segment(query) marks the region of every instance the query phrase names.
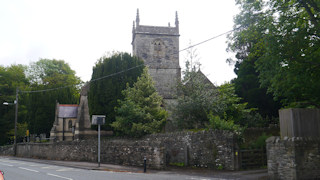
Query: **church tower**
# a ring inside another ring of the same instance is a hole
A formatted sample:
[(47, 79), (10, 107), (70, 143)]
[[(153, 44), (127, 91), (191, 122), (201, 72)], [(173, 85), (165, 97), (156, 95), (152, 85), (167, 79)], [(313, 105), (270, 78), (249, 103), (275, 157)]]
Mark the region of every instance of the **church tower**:
[(171, 27), (169, 23), (167, 27), (157, 26), (152, 26), (140, 25), (139, 8), (137, 11), (136, 20), (133, 24), (133, 28), (132, 32), (133, 36), (132, 41), (133, 55), (137, 56), (144, 60), (145, 64), (149, 68), (149, 72), (155, 82), (155, 86), (158, 92), (164, 99), (165, 103), (170, 103), (176, 93), (176, 87), (177, 83), (181, 78), (181, 69), (179, 63), (179, 26), (178, 15), (176, 11), (175, 23), (175, 27)]

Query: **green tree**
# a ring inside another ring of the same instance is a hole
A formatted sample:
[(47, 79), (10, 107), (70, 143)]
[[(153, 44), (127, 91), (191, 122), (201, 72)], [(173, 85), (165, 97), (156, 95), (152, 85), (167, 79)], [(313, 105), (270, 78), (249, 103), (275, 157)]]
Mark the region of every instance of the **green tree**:
[(272, 95), (267, 93), (267, 88), (260, 87), (259, 78), (259, 74), (255, 67), (255, 60), (248, 60), (250, 59), (240, 62), (236, 62), (234, 70), (238, 77), (232, 80), (235, 87), (235, 92), (238, 96), (242, 98), (241, 102), (248, 102), (247, 108), (258, 108), (257, 112), (265, 118), (270, 117), (278, 117), (278, 111), (281, 107), (280, 102), (274, 100)]
[(221, 120), (230, 121), (232, 125), (234, 123), (243, 127), (264, 127), (268, 125), (269, 125), (268, 121), (262, 118), (260, 114), (255, 111), (258, 109), (254, 108), (250, 108), (247, 106), (248, 102), (243, 102), (241, 97), (240, 97), (235, 93), (235, 89), (234, 84), (228, 83), (226, 83), (218, 87), (218, 97), (214, 104), (216, 111), (213, 111), (213, 113), (211, 117), (216, 116), (218, 116)]
[(29, 125), (30, 133), (38, 134), (43, 133), (49, 134), (53, 124), (55, 116), (55, 108), (56, 102), (63, 104), (77, 104), (79, 100), (79, 89), (82, 82), (81, 82), (80, 78), (75, 75), (75, 71), (71, 69), (69, 65), (65, 61), (61, 60), (40, 59), (39, 61), (30, 64), (28, 71), (28, 76), (30, 80), (30, 85), (24, 94), (22, 91), (21, 95), (22, 99), (20, 103), (26, 106), (28, 112), (25, 118)]
[(148, 134), (153, 133), (160, 132), (165, 124), (166, 123), (167, 113), (165, 109), (161, 107), (162, 101), (162, 97), (157, 93), (155, 88), (154, 83), (151, 77), (148, 73), (148, 69), (144, 68), (142, 75), (138, 79), (131, 88), (127, 83), (127, 88), (121, 92), (124, 94), (124, 100), (119, 100), (119, 107), (115, 108), (117, 114), (116, 119), (117, 120), (110, 125), (116, 130), (120, 132), (124, 135), (135, 137), (139, 137)]
[(215, 87), (205, 75), (200, 70), (200, 64), (196, 49), (191, 48), (188, 50), (185, 64), (186, 66), (183, 72), (183, 77), (182, 81), (178, 86), (177, 106), (174, 107), (173, 112), (174, 121), (177, 127), (184, 129), (203, 128), (207, 127), (210, 119), (208, 115), (210, 112), (212, 116), (217, 116), (224, 121), (228, 120), (245, 126), (244, 117), (250, 110), (246, 109), (246, 103), (240, 103), (241, 98), (236, 95), (234, 91), (234, 86), (228, 83), (224, 84), (219, 87)]
[(284, 1), (278, 0), (259, 1), (243, 0), (236, 0), (237, 4), (240, 5), (241, 11), (235, 19), (235, 26), (236, 30), (230, 38), (231, 42), (229, 46), (231, 50), (237, 53), (236, 57), (238, 62), (255, 60), (255, 68), (259, 74), (259, 79), (261, 86), (266, 88), (277, 99), (281, 98), (284, 106), (305, 107), (315, 106), (320, 107), (320, 96), (317, 92), (320, 88), (320, 78), (319, 63), (320, 55), (319, 13), (320, 2), (312, 0), (299, 0), (301, 1), (291, 0)]
[(243, 126), (252, 125), (250, 121), (253, 117), (249, 114), (254, 110), (247, 108), (247, 103), (241, 102), (241, 98), (236, 95), (235, 92), (234, 85), (229, 83), (224, 84), (218, 87), (214, 86), (201, 71), (194, 67), (191, 68), (188, 59), (186, 62), (186, 69), (184, 72), (184, 77), (182, 81), (178, 86), (178, 91), (177, 104), (172, 111), (173, 111), (174, 122), (177, 127), (181, 129), (196, 129), (208, 127), (208, 123), (214, 122), (211, 117), (219, 117), (218, 120), (228, 121), (232, 124), (235, 123)]
[(217, 115), (213, 115), (212, 113), (209, 113), (208, 116), (209, 122), (207, 126), (207, 127), (211, 129), (224, 130), (231, 131), (237, 134), (238, 135), (242, 135), (244, 128), (237, 124), (235, 124), (233, 120), (228, 120), (220, 118), (221, 117)]
[[(26, 67), (22, 65), (12, 65), (7, 67), (0, 66), (0, 122), (0, 132), (1, 136), (0, 141), (0, 145), (6, 144), (11, 142), (10, 141), (13, 137), (8, 133), (10, 130), (14, 130), (15, 108), (15, 106), (3, 106), (3, 102), (13, 103), (15, 99), (16, 91), (16, 87), (22, 88), (29, 84), (25, 74)], [(23, 116), (25, 112), (25, 107), (20, 105), (19, 108), (20, 108), (18, 116), (19, 117)], [(23, 120), (18, 118), (19, 122), (22, 122)]]
[(114, 108), (119, 105), (117, 100), (123, 100), (124, 96), (121, 93), (122, 90), (126, 89), (126, 84), (133, 85), (133, 83), (137, 81), (137, 77), (141, 75), (144, 66), (143, 61), (127, 53), (116, 53), (109, 57), (104, 56), (100, 58), (93, 69), (93, 72), (91, 80), (90, 89), (88, 96), (89, 104), (90, 114), (101, 114), (106, 115), (106, 124), (103, 128), (110, 130), (111, 128), (110, 124), (115, 121), (115, 113)]
[(241, 103), (241, 98), (236, 95), (235, 92), (234, 85), (229, 83), (226, 83), (218, 87), (218, 96), (217, 100), (213, 102), (214, 106), (217, 110), (216, 109), (215, 114), (219, 115), (220, 117), (225, 119), (228, 120), (232, 120), (236, 122), (238, 124), (246, 125), (244, 121), (243, 123), (246, 113), (250, 113), (251, 109), (247, 109), (247, 103)]
[(178, 91), (177, 104), (172, 111), (173, 111), (174, 124), (178, 127), (182, 129), (203, 128), (208, 121), (207, 113), (211, 111), (217, 111), (214, 106), (214, 103), (217, 99), (218, 94), (218, 90), (210, 83), (212, 82), (207, 82), (207, 78), (203, 75), (201, 71), (192, 70), (186, 73), (182, 82), (178, 86)]
[(273, 96), (271, 94), (267, 94), (267, 88), (260, 86), (259, 77), (255, 64), (258, 59), (265, 51), (265, 46), (263, 46), (263, 40), (264, 34), (259, 32), (265, 32), (265, 26), (270, 20), (270, 18), (265, 17), (263, 13), (256, 13), (263, 11), (263, 1), (237, 1), (237, 4), (241, 6), (242, 10), (234, 19), (236, 30), (230, 38), (228, 49), (232, 51), (236, 52), (236, 61), (234, 70), (238, 77), (232, 81), (235, 85), (235, 92), (242, 98), (242, 102), (248, 102), (248, 108), (258, 108), (258, 112), (264, 117), (271, 116), (278, 116), (278, 110), (280, 107), (279, 102), (273, 100)]
[(187, 54), (185, 58), (185, 67), (183, 71), (183, 76), (182, 81), (178, 83), (177, 90), (178, 90), (177, 99), (177, 105), (172, 106), (171, 108), (173, 120), (173, 125), (181, 129), (204, 128), (208, 120), (207, 114), (213, 109), (213, 102), (216, 101), (218, 92), (216, 88), (207, 78), (200, 70), (200, 64), (198, 54), (196, 49), (192, 48), (187, 50)]
[[(17, 123), (17, 142), (20, 142), (24, 140), (22, 139), (26, 136), (26, 132), (28, 129), (28, 125), (25, 121), (24, 123)], [(7, 131), (7, 135), (11, 138), (10, 139), (13, 143), (14, 139), (14, 132), (15, 132), (14, 128), (12, 129), (8, 132)]]

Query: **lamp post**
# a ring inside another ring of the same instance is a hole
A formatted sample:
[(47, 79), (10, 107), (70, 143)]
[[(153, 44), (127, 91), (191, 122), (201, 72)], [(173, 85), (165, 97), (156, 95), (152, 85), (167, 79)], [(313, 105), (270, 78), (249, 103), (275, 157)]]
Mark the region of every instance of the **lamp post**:
[(4, 102), (3, 105), (15, 105), (15, 120), (14, 135), (14, 156), (16, 156), (16, 148), (17, 144), (16, 140), (17, 132), (17, 128), (18, 112), (18, 94), (19, 90), (17, 86), (16, 91), (16, 101), (15, 99), (14, 103), (12, 103)]

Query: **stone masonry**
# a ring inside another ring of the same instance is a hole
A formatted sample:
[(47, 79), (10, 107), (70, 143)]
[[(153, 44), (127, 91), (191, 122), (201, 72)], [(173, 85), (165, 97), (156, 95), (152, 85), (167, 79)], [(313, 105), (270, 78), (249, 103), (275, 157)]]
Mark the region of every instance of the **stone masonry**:
[(290, 138), (280, 139), (280, 137), (271, 137), (267, 139), (267, 142), (268, 172), (270, 179), (274, 180), (281, 179), (291, 180), (304, 179), (320, 179), (320, 138), (298, 138), (294, 137)]
[(166, 155), (166, 161), (167, 165), (177, 164), (178, 163), (187, 166), (206, 168), (216, 168), (221, 167), (228, 170), (239, 170), (239, 165), (237, 153), (235, 153), (239, 151), (238, 146), (236, 135), (232, 133), (227, 131), (216, 130), (214, 131), (208, 131), (190, 132), (192, 131), (158, 134), (150, 135), (150, 140), (156, 139), (161, 140), (164, 144)]
[(320, 179), (320, 139), (319, 135), (320, 121), (320, 109), (297, 109), (284, 109), (279, 111), (280, 123), (281, 137), (271, 137), (266, 140), (267, 146), (268, 169), (269, 179), (275, 180), (278, 179), (290, 180), (305, 179)]
[[(109, 139), (102, 139), (101, 144), (101, 163), (135, 166), (143, 166), (143, 158), (147, 157), (147, 164), (149, 168), (162, 169), (169, 165), (173, 165), (178, 164), (187, 166), (207, 168), (222, 168), (226, 170), (235, 170), (239, 169), (238, 156), (238, 148), (236, 136), (232, 133), (225, 131), (201, 131), (197, 132), (182, 132), (158, 134), (149, 135), (139, 139), (123, 139), (119, 138)], [(17, 145), (17, 156), (24, 157), (58, 160), (82, 161), (97, 162), (97, 139), (89, 140), (65, 141), (50, 143), (22, 143)], [(0, 155), (13, 155), (12, 146), (0, 147)]]
[(132, 32), (133, 36), (132, 41), (133, 55), (137, 56), (144, 60), (145, 64), (149, 67), (149, 72), (155, 82), (155, 86), (160, 95), (164, 98), (164, 101), (170, 103), (169, 101), (174, 98), (176, 91), (175, 89), (178, 81), (180, 81), (181, 75), (181, 69), (179, 63), (179, 25), (178, 16), (176, 12), (175, 27), (167, 26), (169, 27), (150, 26), (140, 25), (139, 9), (137, 12), (136, 20), (133, 24), (133, 28)]

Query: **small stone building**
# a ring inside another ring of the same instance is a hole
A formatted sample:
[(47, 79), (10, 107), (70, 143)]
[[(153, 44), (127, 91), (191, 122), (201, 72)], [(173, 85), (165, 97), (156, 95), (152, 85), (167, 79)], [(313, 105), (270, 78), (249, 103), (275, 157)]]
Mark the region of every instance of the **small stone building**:
[[(55, 120), (52, 128), (50, 134), (50, 138), (54, 141), (70, 141), (80, 139), (84, 139), (97, 138), (97, 131), (92, 129), (91, 128), (91, 124), (89, 112), (88, 101), (88, 92), (90, 88), (90, 83), (86, 83), (81, 89), (80, 96), (80, 101), (79, 105), (75, 104), (61, 104), (57, 103), (56, 107), (56, 111)], [(102, 130), (100, 134), (103, 136), (109, 136), (114, 133), (111, 131), (106, 131)]]
[(60, 104), (57, 102), (56, 106), (56, 110), (55, 121), (52, 128), (50, 133), (50, 137), (60, 141), (70, 141), (74, 139), (75, 131), (75, 126), (77, 118), (78, 110), (78, 105), (72, 104)]

